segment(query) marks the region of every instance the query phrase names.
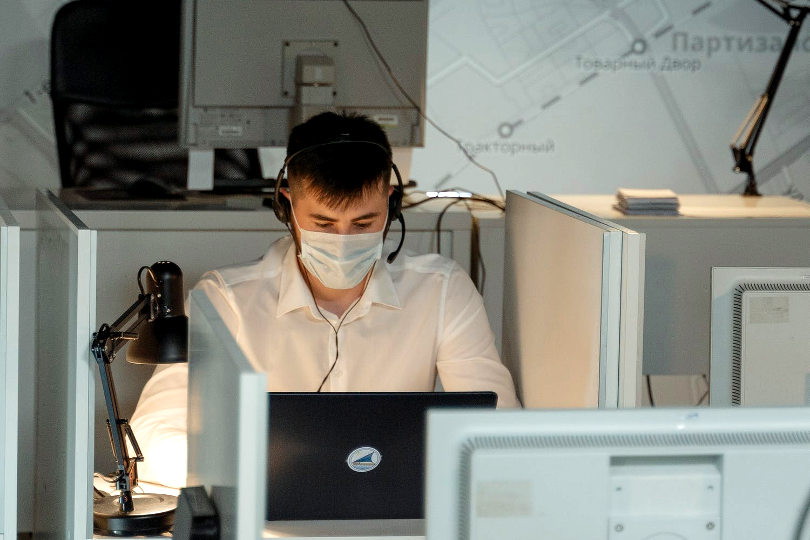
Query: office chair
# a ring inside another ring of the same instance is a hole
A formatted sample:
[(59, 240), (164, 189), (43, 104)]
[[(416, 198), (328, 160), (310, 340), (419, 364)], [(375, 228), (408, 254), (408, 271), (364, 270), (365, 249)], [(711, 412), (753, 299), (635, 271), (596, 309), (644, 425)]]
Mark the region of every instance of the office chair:
[[(120, 190), (134, 198), (159, 198), (180, 192), (186, 185), (187, 165), (187, 150), (177, 143), (181, 12), (180, 0), (74, 0), (61, 7), (54, 19), (51, 36), (51, 95), (61, 182), (63, 188), (84, 187)], [(261, 177), (256, 151), (236, 150), (216, 150), (215, 155), (215, 178), (239, 180)]]

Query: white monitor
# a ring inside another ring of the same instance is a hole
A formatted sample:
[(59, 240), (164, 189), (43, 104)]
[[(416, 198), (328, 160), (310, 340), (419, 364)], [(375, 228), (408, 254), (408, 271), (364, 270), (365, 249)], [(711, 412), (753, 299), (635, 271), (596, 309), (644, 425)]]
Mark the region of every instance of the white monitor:
[(510, 191), (507, 195), (503, 327), (503, 359), (516, 381), (519, 397), (526, 408), (635, 406), (640, 402), (642, 299), (644, 272), (644, 236), (568, 206), (542, 194), (526, 194)]
[(285, 146), (290, 127), (318, 112), (329, 109), (366, 114), (385, 127), (392, 146), (412, 147), (424, 145), (424, 124), (418, 109), (424, 110), (426, 79), (428, 0), (370, 0), (348, 3), (360, 18), (401, 86), (414, 102), (405, 98), (378, 57), (360, 22), (342, 0), (184, 0), (180, 106), (180, 143), (193, 149)]
[(18, 402), (19, 396), (18, 377), (19, 326), (20, 229), (4, 202), (0, 199), (0, 539), (6, 538), (13, 539), (17, 537), (17, 484)]
[(800, 534), (810, 506), (810, 409), (705, 408), (701, 409), (664, 409), (466, 412), (436, 411), (429, 413), (426, 500), (427, 540), (553, 539), (558, 540), (682, 539), (723, 540), (807, 538)]
[(711, 330), (710, 405), (715, 406), (732, 406), (810, 405), (810, 293), (810, 267), (716, 267), (712, 269), (711, 292)]

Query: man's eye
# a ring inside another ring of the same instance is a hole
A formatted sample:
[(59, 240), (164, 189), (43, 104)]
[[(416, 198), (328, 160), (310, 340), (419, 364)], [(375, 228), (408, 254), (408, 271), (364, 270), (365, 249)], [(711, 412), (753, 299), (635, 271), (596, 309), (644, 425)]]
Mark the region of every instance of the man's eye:
[(316, 222), (315, 224), (316, 228), (321, 229), (326, 229), (330, 228), (332, 224), (328, 222), (322, 223), (320, 223)]
[(355, 227), (362, 230), (363, 229), (368, 229), (371, 225), (371, 223), (367, 222), (363, 222), (361, 223), (355, 223)]

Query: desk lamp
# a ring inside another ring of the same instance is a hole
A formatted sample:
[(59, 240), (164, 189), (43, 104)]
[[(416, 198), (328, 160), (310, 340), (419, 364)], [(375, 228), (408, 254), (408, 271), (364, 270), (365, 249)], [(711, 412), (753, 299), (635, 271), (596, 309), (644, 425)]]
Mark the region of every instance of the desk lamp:
[[(112, 325), (104, 323), (93, 336), (91, 351), (98, 365), (108, 413), (107, 426), (116, 465), (114, 481), (118, 494), (104, 497), (94, 502), (94, 530), (99, 534), (125, 536), (160, 533), (171, 527), (177, 502), (175, 497), (162, 494), (132, 493), (138, 482), (136, 463), (144, 459), (128, 421), (120, 417), (111, 367), (117, 352), (132, 341), (126, 360), (136, 364), (162, 364), (187, 362), (187, 342), (188, 320), (184, 312), (182, 272), (175, 263), (160, 260), (150, 267), (144, 266), (139, 270), (137, 279), (140, 292), (136, 301)], [(144, 272), (149, 276), (146, 291), (141, 280)], [(131, 444), (135, 457), (129, 455), (127, 441)]]
[(738, 129), (731, 144), (732, 153), (735, 161), (734, 172), (744, 172), (749, 176), (743, 195), (759, 196), (753, 165), (753, 153), (773, 100), (783, 75), (786, 66), (795, 44), (804, 19), (810, 10), (810, 6), (806, 3), (799, 4), (780, 0), (756, 0), (761, 4), (788, 23), (790, 28), (787, 38), (765, 91), (757, 99), (742, 124)]

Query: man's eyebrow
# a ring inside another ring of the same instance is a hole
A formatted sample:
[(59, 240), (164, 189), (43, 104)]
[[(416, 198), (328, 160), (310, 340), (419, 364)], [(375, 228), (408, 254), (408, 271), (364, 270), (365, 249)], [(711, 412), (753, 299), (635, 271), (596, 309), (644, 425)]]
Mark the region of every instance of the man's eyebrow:
[(315, 220), (320, 221), (335, 222), (339, 221), (337, 219), (332, 217), (316, 213), (310, 213), (310, 217)]
[[(317, 213), (310, 213), (310, 217), (315, 220), (329, 222), (333, 223), (338, 221), (338, 219), (333, 217)], [(378, 217), (382, 213), (378, 212), (371, 212), (352, 218), (351, 222), (356, 222), (371, 219)]]
[(356, 222), (375, 218), (379, 216), (381, 212), (369, 212), (369, 213), (361, 215), (354, 218), (352, 218), (352, 222)]

